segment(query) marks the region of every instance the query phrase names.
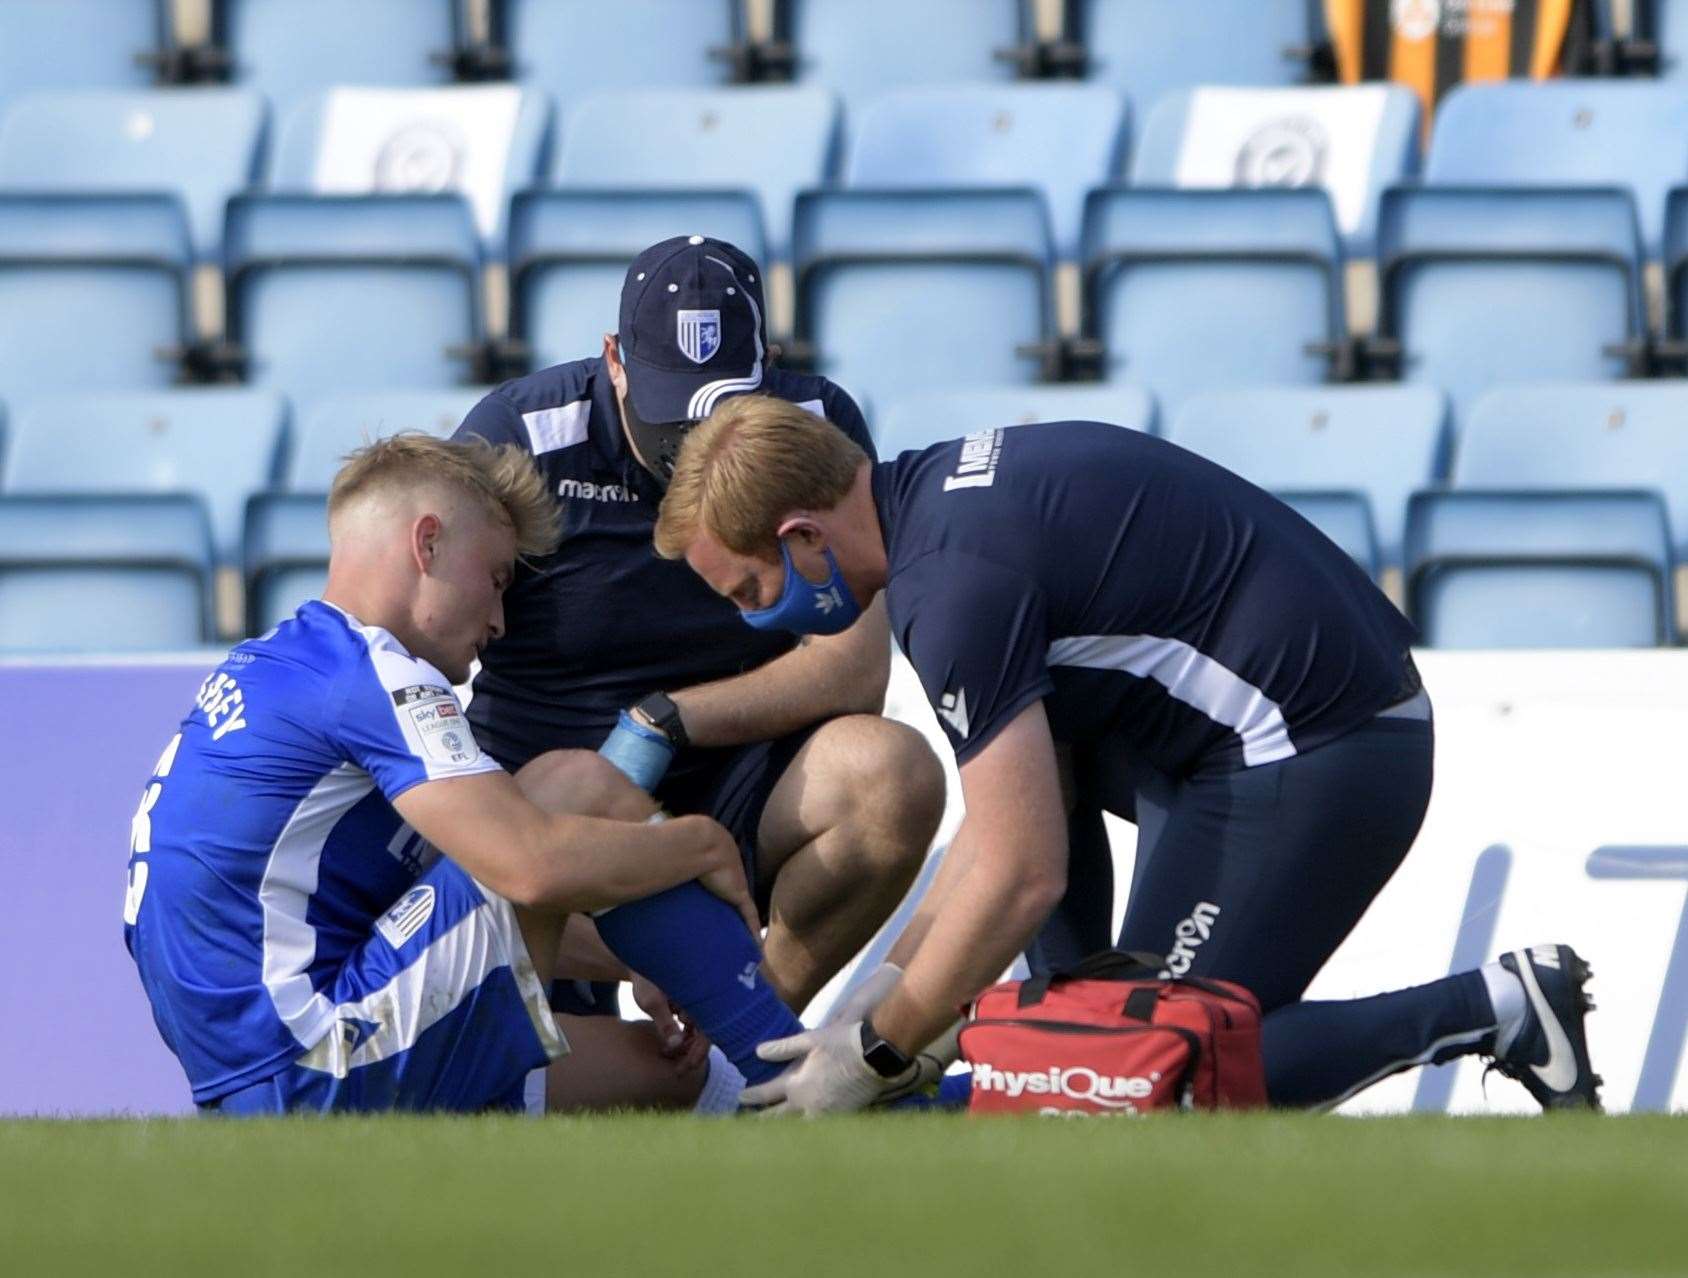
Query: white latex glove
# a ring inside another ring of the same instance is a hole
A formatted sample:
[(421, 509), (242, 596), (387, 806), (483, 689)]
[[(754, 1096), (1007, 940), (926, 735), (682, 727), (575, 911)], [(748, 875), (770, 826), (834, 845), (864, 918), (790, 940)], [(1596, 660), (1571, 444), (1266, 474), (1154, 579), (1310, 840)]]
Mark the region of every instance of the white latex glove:
[(824, 1027), (839, 1022), (858, 1021), (866, 1019), (900, 981), (903, 971), (897, 964), (883, 963), (832, 1008), (822, 1022)]
[(872, 1104), (881, 1094), (901, 1088), (916, 1075), (919, 1068), (916, 1064), (894, 1081), (883, 1078), (862, 1058), (860, 1035), (862, 1020), (858, 1018), (763, 1043), (757, 1049), (758, 1056), (767, 1062), (790, 1061), (794, 1063), (775, 1079), (745, 1089), (739, 1098), (742, 1105), (761, 1109), (765, 1115), (815, 1114), (858, 1110)]
[[(873, 1102), (884, 1103), (896, 1100), (937, 1083), (959, 1056), (958, 1035), (964, 1021), (959, 1019), (916, 1057), (916, 1067), (912, 1074), (891, 1084)], [(898, 965), (886, 962), (882, 964), (832, 1009), (822, 1023), (824, 1027), (839, 1022), (859, 1021), (868, 1017), (896, 986), (904, 973)]]

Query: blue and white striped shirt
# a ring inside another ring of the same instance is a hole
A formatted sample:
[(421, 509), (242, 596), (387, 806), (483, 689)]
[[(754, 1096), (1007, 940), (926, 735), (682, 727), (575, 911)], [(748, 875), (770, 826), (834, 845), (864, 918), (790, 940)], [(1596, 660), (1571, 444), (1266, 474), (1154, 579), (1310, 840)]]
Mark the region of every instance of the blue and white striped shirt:
[(498, 765), (480, 750), (448, 680), (428, 663), (414, 658), (384, 629), (366, 626), (329, 604), (313, 600), (268, 635), (238, 645), (210, 676), (161, 757), (134, 819), (124, 933), (165, 1041), (184, 1064), (197, 1102), (208, 1101), (268, 1076), (315, 1045), (334, 1023), (334, 1005), (326, 993), (337, 971), (438, 854), (402, 822), (391, 801), (421, 782), (497, 770)]

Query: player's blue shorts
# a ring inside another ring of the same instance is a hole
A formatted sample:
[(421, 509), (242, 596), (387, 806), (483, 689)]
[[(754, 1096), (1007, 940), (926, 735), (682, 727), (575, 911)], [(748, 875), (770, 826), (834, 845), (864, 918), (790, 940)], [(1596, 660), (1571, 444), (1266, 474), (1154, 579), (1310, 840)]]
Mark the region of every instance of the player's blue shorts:
[(325, 1038), (280, 1073), (202, 1107), (203, 1112), (240, 1116), (311, 1112), (522, 1110), (528, 1076), (568, 1050), (528, 956), (511, 905), (443, 856), (375, 925), (371, 938), (350, 956), (326, 992), (336, 1005), (336, 1022)]

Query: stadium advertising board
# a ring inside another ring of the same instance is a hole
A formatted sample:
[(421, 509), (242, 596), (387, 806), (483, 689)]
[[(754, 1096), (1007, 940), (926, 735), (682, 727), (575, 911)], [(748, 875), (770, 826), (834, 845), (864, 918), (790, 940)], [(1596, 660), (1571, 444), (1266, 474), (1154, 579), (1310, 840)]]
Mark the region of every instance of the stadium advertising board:
[[(1339, 998), (1376, 993), (1477, 964), (1499, 950), (1542, 941), (1571, 942), (1596, 968), (1590, 1039), (1610, 1110), (1688, 1108), (1680, 1060), (1688, 1027), (1688, 937), (1683, 934), (1688, 871), (1688, 796), (1678, 746), (1688, 715), (1688, 653), (1425, 653), (1418, 660), (1436, 704), (1438, 744), (1435, 798), (1415, 852), (1311, 990), (1312, 997)], [(0, 1014), (28, 1048), (0, 1053), (0, 1113), (172, 1112), (187, 1108), (186, 1085), (158, 1038), (120, 935), (130, 820), (149, 768), (212, 663), (204, 656), (131, 665), (0, 664), (0, 685), (21, 729), (9, 767), (0, 852), (9, 887), (0, 903)], [(1471, 1063), (1389, 1079), (1345, 1107), (1353, 1113), (1432, 1109), (1527, 1113), (1535, 1107), (1519, 1087), (1496, 1077), (1483, 1094), (1480, 1065)], [(907, 666), (897, 661), (889, 707), (948, 752)], [(1132, 826), (1112, 824), (1123, 882), (1132, 858)], [(945, 842), (961, 814), (953, 802), (939, 837)], [(821, 1014), (843, 979), (819, 999), (812, 1013)]]

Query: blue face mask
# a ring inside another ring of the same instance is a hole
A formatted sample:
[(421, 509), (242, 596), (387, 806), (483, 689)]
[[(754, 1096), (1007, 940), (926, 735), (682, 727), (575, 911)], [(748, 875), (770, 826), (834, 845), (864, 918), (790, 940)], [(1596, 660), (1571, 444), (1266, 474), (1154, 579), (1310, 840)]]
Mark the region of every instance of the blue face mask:
[(861, 608), (841, 577), (837, 563), (830, 549), (823, 551), (830, 573), (826, 581), (818, 584), (809, 581), (795, 568), (787, 542), (781, 539), (781, 550), (785, 571), (784, 584), (779, 598), (770, 607), (742, 612), (741, 617), (746, 623), (758, 629), (785, 629), (799, 634), (830, 635), (844, 631), (860, 616)]

